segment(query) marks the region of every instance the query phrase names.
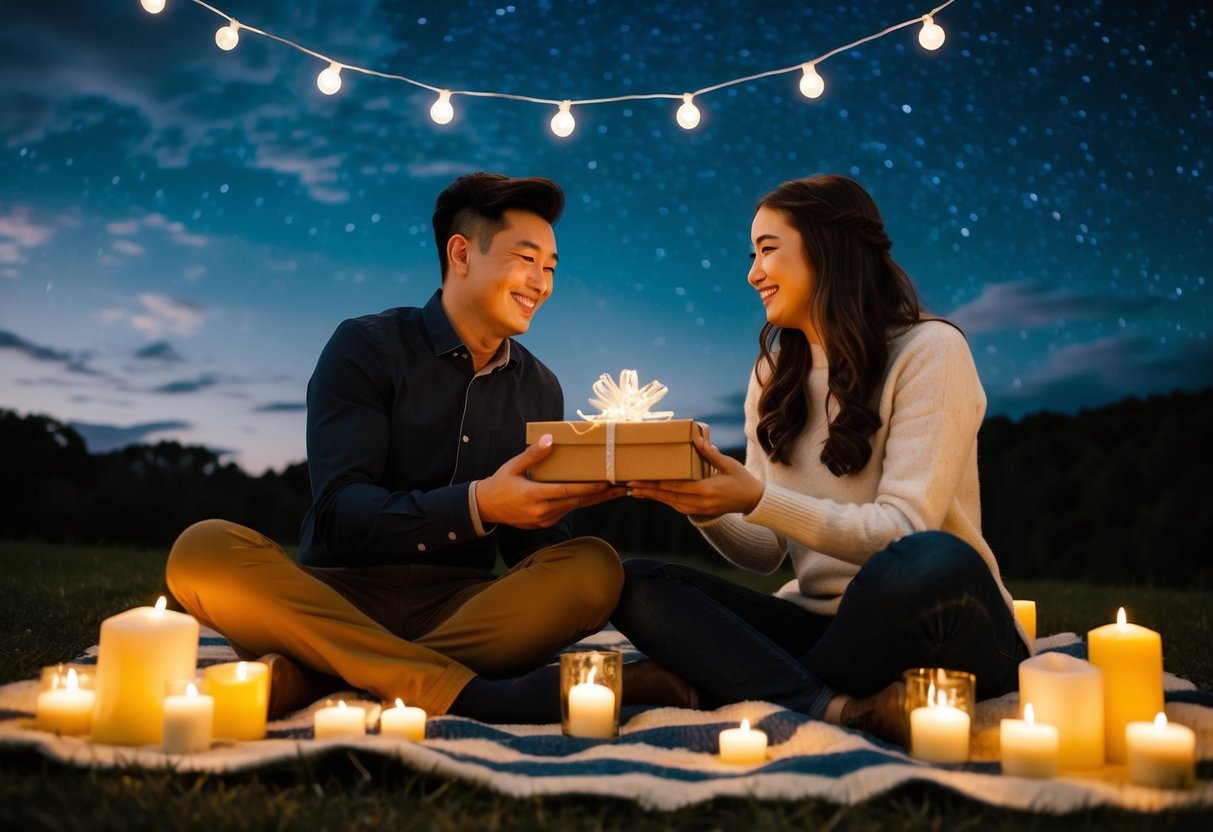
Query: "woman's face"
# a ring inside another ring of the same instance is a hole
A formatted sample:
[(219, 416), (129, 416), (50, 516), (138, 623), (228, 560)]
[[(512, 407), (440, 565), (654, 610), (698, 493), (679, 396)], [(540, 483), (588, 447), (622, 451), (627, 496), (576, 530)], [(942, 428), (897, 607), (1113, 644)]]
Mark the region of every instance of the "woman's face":
[(754, 250), (754, 261), (748, 275), (748, 281), (758, 292), (765, 309), (768, 322), (779, 327), (802, 330), (811, 342), (819, 342), (811, 318), (809, 304), (815, 276), (805, 257), (802, 238), (799, 232), (787, 222), (782, 212), (764, 206), (759, 208), (753, 220), (751, 237)]

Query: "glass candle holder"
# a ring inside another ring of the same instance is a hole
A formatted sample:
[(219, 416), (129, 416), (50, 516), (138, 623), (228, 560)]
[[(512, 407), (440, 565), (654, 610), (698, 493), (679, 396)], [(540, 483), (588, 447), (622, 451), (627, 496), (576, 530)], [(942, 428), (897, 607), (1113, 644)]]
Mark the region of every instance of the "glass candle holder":
[(61, 663), (43, 668), (40, 678), (40, 691), (37, 697), (35, 727), (39, 730), (57, 733), (63, 735), (78, 735), (87, 734), (91, 727), (95, 701), (93, 667), (86, 665)]
[[(916, 708), (939, 703), (941, 692), (944, 704), (966, 711), (972, 721), (976, 714), (976, 678), (974, 674), (963, 671), (940, 668), (915, 668), (904, 671), (903, 677), (906, 687), (905, 710), (907, 717)], [(929, 698), (933, 688), (935, 698), (932, 702)]]
[(968, 761), (972, 723), (975, 712), (975, 676), (968, 672), (939, 668), (913, 668), (902, 674), (906, 685), (905, 716), (909, 726), (911, 756), (929, 762), (951, 764), (963, 763)]
[(561, 654), (560, 667), (562, 730), (565, 736), (602, 739), (615, 738), (618, 734), (619, 715), (622, 696), (622, 654), (615, 650), (603, 651), (580, 651)]

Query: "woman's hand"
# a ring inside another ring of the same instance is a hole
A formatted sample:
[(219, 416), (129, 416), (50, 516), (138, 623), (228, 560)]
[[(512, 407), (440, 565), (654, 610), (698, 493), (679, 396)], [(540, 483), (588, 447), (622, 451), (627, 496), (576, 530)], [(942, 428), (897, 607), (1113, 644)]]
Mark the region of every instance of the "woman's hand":
[(659, 501), (682, 513), (714, 517), (733, 512), (750, 513), (756, 507), (764, 492), (765, 484), (749, 473), (743, 464), (725, 455), (701, 437), (695, 437), (694, 443), (699, 455), (719, 472), (708, 478), (700, 480), (634, 481), (627, 483), (629, 496)]

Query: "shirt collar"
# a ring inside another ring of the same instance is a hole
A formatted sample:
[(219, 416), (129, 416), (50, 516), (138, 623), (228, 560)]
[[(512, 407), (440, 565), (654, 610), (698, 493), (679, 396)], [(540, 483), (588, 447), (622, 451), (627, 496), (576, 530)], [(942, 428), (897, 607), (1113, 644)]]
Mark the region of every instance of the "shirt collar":
[[(423, 308), (423, 318), (435, 356), (444, 355), (460, 349), (465, 346), (451, 324), (441, 304), (442, 289), (438, 289)], [(511, 360), (511, 339), (506, 338), (492, 361), (483, 368), (481, 372), (488, 372), (507, 365)]]

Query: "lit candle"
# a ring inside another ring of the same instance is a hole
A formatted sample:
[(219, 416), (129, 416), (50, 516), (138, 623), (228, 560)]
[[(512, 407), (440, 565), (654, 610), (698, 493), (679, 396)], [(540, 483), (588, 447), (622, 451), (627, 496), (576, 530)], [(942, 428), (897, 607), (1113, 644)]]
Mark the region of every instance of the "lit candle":
[(64, 735), (75, 735), (86, 734), (90, 729), (95, 702), (94, 691), (80, 686), (76, 668), (68, 668), (65, 674), (54, 673), (52, 687), (39, 693), (36, 702), (36, 716), (35, 725), (38, 730), (52, 732)]
[(1153, 722), (1131, 722), (1126, 727), (1126, 740), (1129, 777), (1133, 783), (1160, 788), (1188, 788), (1195, 784), (1195, 734), (1189, 727), (1167, 722), (1164, 712), (1159, 712)]
[(965, 711), (949, 705), (943, 691), (938, 691), (938, 698), (932, 684), (928, 694), (929, 705), (913, 709), (910, 715), (911, 757), (933, 763), (965, 763), (969, 757), (970, 733), (970, 717)]
[(166, 696), (163, 701), (163, 750), (170, 754), (186, 754), (204, 751), (210, 747), (214, 710), (213, 697), (200, 693), (192, 682), (187, 685), (184, 693)]
[(614, 691), (603, 685), (594, 683), (597, 667), (592, 667), (585, 682), (573, 685), (568, 694), (569, 735), (587, 738), (611, 738), (617, 735), (616, 714), (616, 697)]
[(191, 678), (195, 671), (199, 630), (198, 622), (189, 615), (167, 610), (163, 595), (155, 607), (140, 607), (120, 613), (101, 623), (96, 674), (96, 700), (91, 737), (94, 742), (118, 745), (160, 744), (163, 736), (163, 705), (167, 683), (175, 680)]
[(417, 707), (405, 706), (401, 698), (396, 698), (394, 707), (383, 710), (380, 719), (380, 733), (384, 735), (393, 735), (403, 737), (412, 741), (420, 741), (425, 739), (427, 713), (424, 709)]
[(1055, 726), (1035, 723), (1033, 704), (1029, 703), (1024, 706), (1024, 720), (1004, 719), (1000, 722), (1001, 767), (1004, 774), (1023, 777), (1044, 778), (1056, 776), (1058, 772), (1059, 734)]
[(1013, 604), (1015, 617), (1022, 627), (1029, 641), (1035, 641), (1037, 632), (1037, 625), (1036, 602), (1028, 600), (1014, 600)]
[(348, 705), (341, 699), (336, 706), (326, 707), (316, 711), (314, 719), (314, 739), (323, 739), (364, 735), (366, 731), (366, 708)]
[(1055, 652), (1046, 652), (1022, 661), (1019, 667), (1019, 694), (1021, 703), (1033, 703), (1037, 721), (1057, 727), (1059, 736), (1059, 765), (1061, 769), (1079, 770), (1103, 767), (1105, 754), (1104, 735), (1104, 678), (1100, 669), (1078, 658)]
[(1124, 607), (1118, 610), (1117, 624), (1108, 624), (1088, 632), (1089, 661), (1104, 672), (1104, 705), (1107, 758), (1110, 762), (1124, 763), (1126, 759), (1125, 726), (1131, 721), (1149, 721), (1164, 708), (1162, 676), (1162, 651), (1160, 634), (1137, 624), (1127, 624)]
[(261, 662), (241, 662), (212, 665), (203, 672), (207, 693), (213, 697), (215, 706), (214, 736), (239, 741), (264, 739), (267, 713), (269, 673), (268, 666)]
[(765, 762), (768, 739), (764, 731), (751, 728), (748, 719), (742, 719), (739, 728), (723, 729), (719, 735), (719, 750), (721, 762), (738, 765), (751, 765)]

